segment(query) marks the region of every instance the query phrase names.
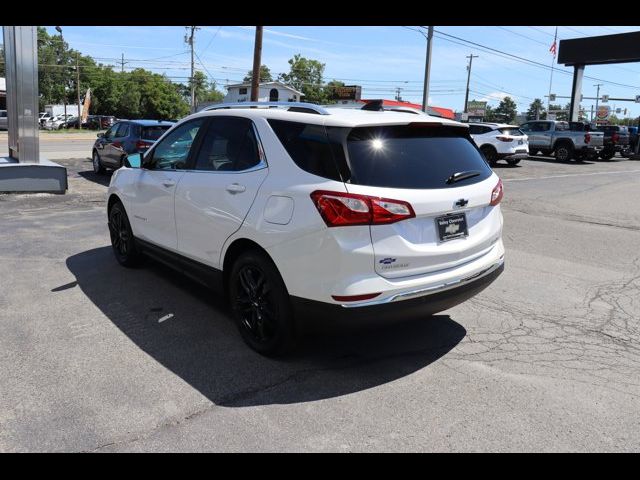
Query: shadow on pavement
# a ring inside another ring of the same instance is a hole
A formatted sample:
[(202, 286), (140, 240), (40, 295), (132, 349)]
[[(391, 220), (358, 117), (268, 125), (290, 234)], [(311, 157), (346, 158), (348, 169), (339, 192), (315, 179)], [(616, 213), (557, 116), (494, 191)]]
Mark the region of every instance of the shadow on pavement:
[[(284, 359), (268, 359), (253, 352), (244, 344), (221, 299), (199, 285), (162, 265), (148, 260), (142, 268), (128, 269), (119, 266), (109, 246), (86, 251), (68, 258), (66, 263), (84, 293), (104, 314), (109, 320), (139, 348), (218, 405), (238, 407), (251, 405), (284, 404), (311, 401), (345, 395), (378, 386), (398, 379), (422, 369), (446, 354), (464, 338), (467, 330), (444, 314), (376, 329), (304, 338), (296, 354)], [(70, 287), (71, 283), (52, 289), (58, 292)]]
[(97, 174), (92, 170), (87, 170), (85, 171), (81, 171), (77, 172), (79, 176), (85, 179), (104, 186), (108, 187), (110, 182), (113, 171), (109, 170), (105, 171), (105, 173), (101, 174)]

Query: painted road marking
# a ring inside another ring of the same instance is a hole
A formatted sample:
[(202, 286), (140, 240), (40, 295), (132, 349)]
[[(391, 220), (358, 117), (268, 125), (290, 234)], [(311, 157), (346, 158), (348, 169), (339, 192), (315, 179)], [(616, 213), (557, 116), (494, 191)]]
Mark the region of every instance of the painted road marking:
[(502, 179), (503, 182), (523, 181), (532, 180), (540, 180), (571, 177), (585, 176), (606, 175), (617, 174), (640, 173), (640, 170), (627, 170), (625, 171), (620, 171), (598, 172), (582, 173), (559, 175), (539, 177), (530, 177), (510, 179)]

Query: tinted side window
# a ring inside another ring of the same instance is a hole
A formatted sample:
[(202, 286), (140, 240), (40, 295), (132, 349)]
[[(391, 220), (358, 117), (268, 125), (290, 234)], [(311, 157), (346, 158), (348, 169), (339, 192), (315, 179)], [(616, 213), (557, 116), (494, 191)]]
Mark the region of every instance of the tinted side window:
[(116, 138), (124, 137), (128, 136), (129, 129), (129, 125), (125, 123), (121, 123), (115, 135)]
[(185, 169), (190, 150), (198, 132), (204, 122), (204, 118), (199, 118), (183, 124), (176, 128), (161, 141), (152, 152), (152, 164), (154, 169)]
[(477, 125), (470, 125), (469, 128), (469, 134), (472, 135), (483, 133), (481, 131), (482, 127)]
[(342, 181), (332, 152), (332, 147), (327, 137), (325, 129), (322, 125), (317, 125), (277, 120), (269, 120), (270, 125), (289, 155), (299, 168), (314, 175), (333, 180)]
[(249, 119), (234, 117), (212, 118), (202, 144), (195, 165), (195, 170), (214, 171), (242, 171), (252, 168), (260, 163), (260, 157), (257, 142), (254, 133), (252, 123)]
[(524, 132), (528, 132), (532, 130), (531, 128), (531, 124), (529, 123), (525, 123), (520, 126), (520, 130)]
[(104, 136), (106, 139), (110, 139), (115, 137), (115, 134), (117, 130), (121, 124), (119, 123), (117, 123), (112, 126), (112, 127), (108, 129)]

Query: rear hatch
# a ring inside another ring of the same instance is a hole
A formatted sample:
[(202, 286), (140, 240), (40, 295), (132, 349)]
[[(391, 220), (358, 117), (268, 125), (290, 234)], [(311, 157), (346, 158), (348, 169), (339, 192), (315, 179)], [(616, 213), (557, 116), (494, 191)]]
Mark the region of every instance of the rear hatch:
[(165, 125), (154, 125), (152, 126), (145, 126), (141, 127), (140, 139), (137, 142), (136, 146), (139, 151), (143, 152), (153, 145), (153, 143), (161, 137), (170, 127)]
[(416, 122), (408, 125), (362, 127), (352, 128), (346, 139), (346, 149), (349, 177), (345, 184), (349, 193), (389, 199), (390, 204), (408, 202), (414, 216), (392, 223), (371, 225), (370, 230), (375, 256), (375, 272), (386, 278), (396, 278), (430, 273), (455, 267), (471, 261), (489, 252), (500, 237), (502, 225), (499, 210), (490, 205), (492, 193), (499, 181), (469, 136), (467, 127)]
[(510, 126), (506, 127), (497, 128), (498, 134), (495, 138), (507, 146), (515, 149), (516, 153), (528, 153), (528, 137), (516, 126)]

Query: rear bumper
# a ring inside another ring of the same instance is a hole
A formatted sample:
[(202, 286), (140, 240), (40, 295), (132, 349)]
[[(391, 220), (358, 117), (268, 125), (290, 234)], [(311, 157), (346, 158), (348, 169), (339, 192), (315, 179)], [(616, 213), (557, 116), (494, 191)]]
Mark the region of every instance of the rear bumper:
[(526, 151), (511, 154), (499, 154), (498, 157), (500, 159), (523, 159), (528, 158), (529, 154), (527, 149)]
[(500, 261), (485, 270), (470, 277), (433, 287), (429, 290), (407, 292), (399, 298), (379, 303), (374, 303), (364, 306), (350, 307), (305, 299), (298, 297), (292, 297), (292, 304), (299, 326), (303, 330), (315, 330), (330, 327), (377, 325), (426, 317), (453, 307), (467, 300), (482, 291), (496, 279), (504, 270), (504, 259), (501, 257)]

